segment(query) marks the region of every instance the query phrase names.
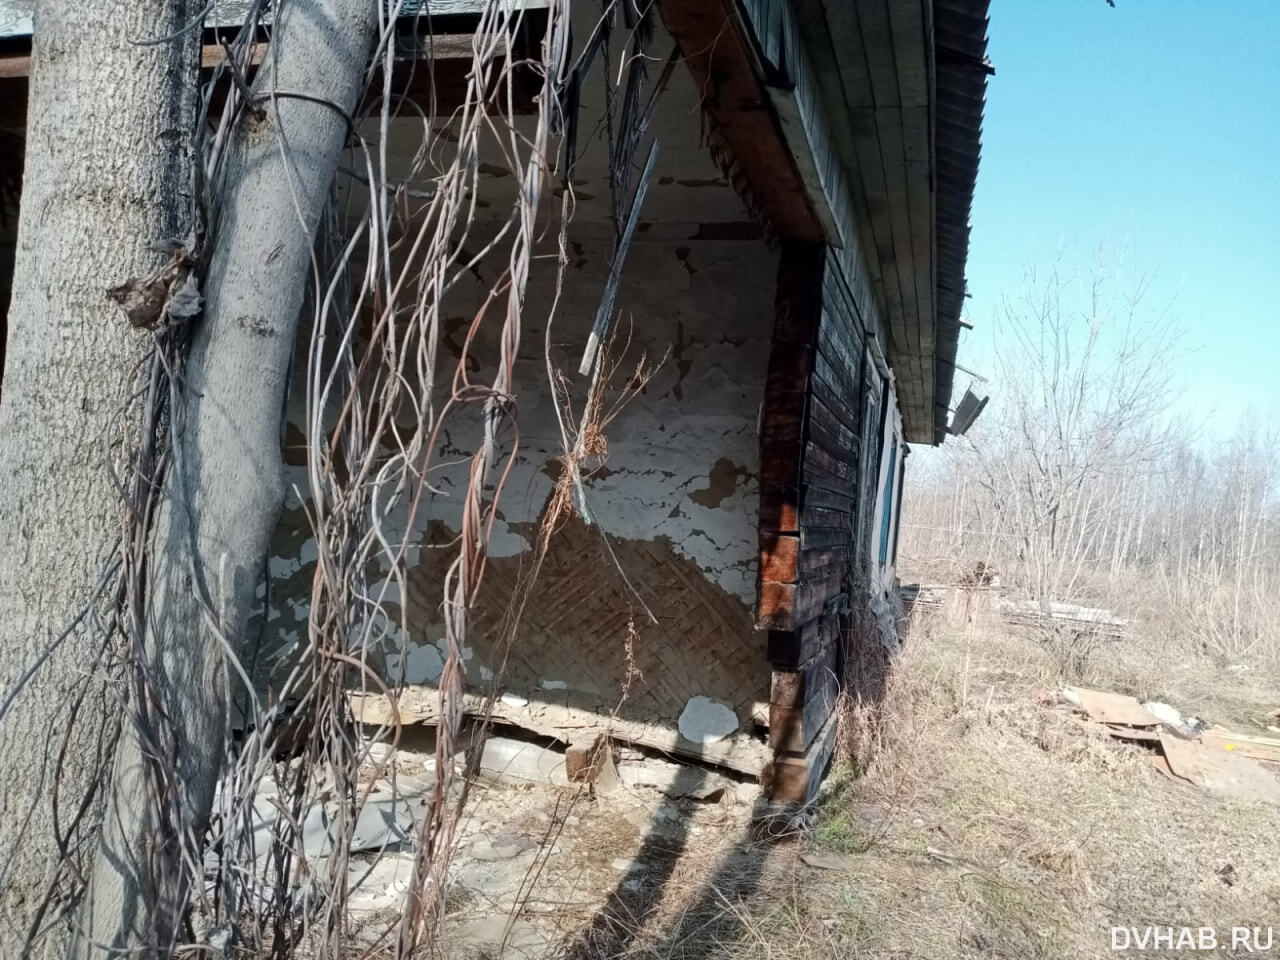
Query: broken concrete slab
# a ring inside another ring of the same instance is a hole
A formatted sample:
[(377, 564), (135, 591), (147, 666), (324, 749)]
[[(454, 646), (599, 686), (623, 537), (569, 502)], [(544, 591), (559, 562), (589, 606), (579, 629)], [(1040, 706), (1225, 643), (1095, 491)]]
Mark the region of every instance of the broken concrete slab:
[(653, 758), (647, 758), (641, 761), (625, 761), (618, 764), (618, 777), (625, 786), (651, 788), (673, 798), (688, 798), (710, 801), (718, 800), (727, 792), (736, 786), (734, 782), (723, 776), (707, 769), (668, 762)]
[[(355, 817), (348, 849), (352, 853), (395, 847), (410, 840), (414, 834), (415, 816), (414, 808), (421, 805), (412, 797), (389, 791), (380, 791), (371, 795)], [(336, 841), (351, 813), (330, 798), (313, 804), (302, 817), (302, 851), (310, 859), (328, 857), (332, 852)], [(273, 795), (255, 797), (253, 820), (254, 847), (259, 856), (265, 856), (269, 850), (273, 832), (280, 826), (286, 826), (294, 821), (292, 817), (282, 813)]]
[(450, 871), (449, 882), (466, 889), (493, 902), (509, 901), (517, 895), (525, 881), (527, 872), (536, 852), (536, 847), (532, 846), (505, 860), (486, 860), (466, 859), (455, 862)]
[(556, 786), (568, 785), (564, 755), (536, 744), (502, 737), (489, 737), (484, 741), (479, 767), (481, 775), (493, 780), (520, 781)]
[(348, 904), (353, 912), (359, 913), (398, 909), (403, 903), (412, 883), (415, 856), (405, 853), (388, 853), (379, 857), (372, 863), (360, 860), (353, 861), (348, 867)]
[(447, 938), (451, 947), (464, 958), (503, 958), (531, 958), (541, 956), (546, 950), (547, 940), (531, 923), (521, 919), (512, 920), (505, 913), (496, 913), (472, 919), (447, 930)]
[(535, 848), (537, 844), (525, 837), (508, 835), (493, 837), (481, 837), (474, 842), (469, 851), (469, 856), (476, 861), (491, 862), (512, 859), (527, 850)]

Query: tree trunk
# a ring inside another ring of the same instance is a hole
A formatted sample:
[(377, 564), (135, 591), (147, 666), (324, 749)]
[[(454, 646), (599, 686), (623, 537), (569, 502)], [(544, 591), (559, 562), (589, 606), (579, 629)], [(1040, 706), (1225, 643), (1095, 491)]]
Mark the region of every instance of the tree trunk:
[[(144, 275), (165, 259), (147, 246), (165, 237), (182, 237), (191, 225), (192, 132), (195, 128), (199, 34), (165, 45), (141, 46), (132, 41), (175, 33), (200, 7), (189, 0), (106, 0), (98, 3), (47, 3), (37, 10), (24, 176), (0, 415), (0, 710), (26, 670), (91, 601), (120, 531), (122, 506), (106, 466), (130, 460), (134, 426), (117, 413), (134, 384), (148, 337), (131, 327), (105, 291), (133, 275)], [(94, 669), (94, 638), (80, 628), (72, 632), (24, 686), (0, 721), (0, 951), (7, 956), (41, 955), (21, 950), (60, 858), (53, 825), (82, 843), (91, 816), (73, 831), (77, 802), (100, 773), (106, 750), (102, 709), (120, 711), (107, 684), (85, 684)], [(67, 739), (62, 739), (80, 689), (91, 690)], [(62, 777), (55, 812), (54, 775)]]
[[(90, 939), (113, 949), (166, 957), (178, 937), (192, 879), (181, 860), (183, 844), (199, 870), (198, 846), (207, 824), (224, 747), (230, 690), (227, 650), (244, 655), (246, 627), (284, 496), (281, 439), (286, 386), (318, 222), (323, 212), (372, 48), (377, 6), (370, 0), (294, 0), (285, 6), (254, 88), (259, 109), (244, 112), (230, 148), (205, 289), (206, 307), (192, 340), (175, 415), (177, 444), (165, 502), (157, 516), (148, 623), (155, 627), (148, 641), (155, 716), (171, 718), (165, 730), (126, 728), (120, 747), (85, 927)], [(145, 739), (169, 744), (174, 763), (169, 784), (155, 784)], [(161, 785), (171, 792), (162, 807), (155, 794)], [(88, 955), (112, 956), (110, 949), (84, 949)]]

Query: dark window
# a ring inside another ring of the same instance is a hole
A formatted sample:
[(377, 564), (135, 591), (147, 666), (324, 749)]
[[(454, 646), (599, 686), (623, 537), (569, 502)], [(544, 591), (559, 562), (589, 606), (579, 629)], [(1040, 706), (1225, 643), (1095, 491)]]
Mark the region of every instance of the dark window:
[(890, 454), (882, 500), (883, 505), (881, 523), (879, 562), (882, 567), (887, 563), (894, 506), (893, 496), (896, 476), (896, 467), (897, 445), (896, 438), (890, 436), (889, 449)]

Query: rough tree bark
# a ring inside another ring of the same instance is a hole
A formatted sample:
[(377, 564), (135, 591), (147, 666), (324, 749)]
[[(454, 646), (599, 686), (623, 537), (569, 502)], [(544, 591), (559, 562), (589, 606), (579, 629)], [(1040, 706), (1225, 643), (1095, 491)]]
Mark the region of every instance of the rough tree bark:
[[(165, 259), (147, 246), (164, 237), (182, 236), (189, 227), (199, 34), (166, 45), (140, 46), (131, 41), (174, 33), (200, 8), (192, 0), (107, 0), (97, 3), (48, 3), (38, 8), (23, 188), (0, 413), (0, 709), (17, 679), (88, 603), (120, 529), (121, 504), (107, 471), (107, 458), (122, 464), (131, 451), (130, 423), (112, 423), (137, 371), (148, 338), (130, 327), (104, 291), (132, 275), (144, 275)], [(98, 684), (65, 745), (62, 736), (79, 687), (92, 667), (92, 639), (79, 629), (47, 661), (0, 720), (0, 954), (17, 956), (59, 855), (55, 844), (51, 788), (58, 754), (64, 747), (62, 806), (56, 813), (64, 831), (75, 816), (74, 800), (100, 771), (103, 723), (92, 711), (109, 707), (109, 692)]]
[[(247, 623), (285, 493), (280, 445), (287, 377), (311, 263), (312, 248), (372, 49), (377, 6), (370, 0), (290, 0), (275, 28), (271, 49), (254, 85), (259, 111), (246, 111), (232, 142), (207, 276), (205, 311), (193, 335), (177, 417), (177, 447), (165, 504), (157, 517), (152, 570), (150, 663), (158, 714), (171, 718), (176, 768), (171, 786), (184, 830), (198, 841), (207, 823), (224, 744), (229, 701), (226, 646), (243, 656)], [(88, 955), (169, 956), (189, 891), (172, 878), (181, 875), (180, 842), (152, 802), (139, 802), (139, 787), (145, 783), (145, 752), (134, 730), (127, 728), (119, 748), (103, 838), (91, 883), (84, 931), (100, 946), (81, 948)]]

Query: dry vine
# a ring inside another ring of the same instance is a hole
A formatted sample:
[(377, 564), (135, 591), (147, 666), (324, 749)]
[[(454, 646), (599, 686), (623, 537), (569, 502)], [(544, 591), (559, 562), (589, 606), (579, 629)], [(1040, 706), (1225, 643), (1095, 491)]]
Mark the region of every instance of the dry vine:
[[(201, 253), (218, 231), (216, 203), (224, 152), (245, 111), (265, 109), (247, 86), (262, 28), (288, 0), (257, 0), (202, 93), (205, 118), (218, 95), (226, 99), (216, 123), (203, 124), (200, 198), (190, 236), (170, 245), (171, 264), (115, 294), (153, 341), (135, 393), (119, 411), (118, 424), (141, 421), (140, 444), (129, 472), (116, 480), (126, 507), (119, 550), (71, 630), (90, 630), (99, 651), (83, 685), (82, 699), (119, 689), (117, 723), (134, 725), (149, 757), (140, 794), (162, 827), (151, 869), (179, 915), (179, 929), (164, 931), (175, 955), (344, 957), (384, 950), (407, 959), (430, 948), (444, 912), (447, 867), (468, 786), (451, 763), (463, 723), (468, 616), (483, 582), (486, 547), (505, 480), (519, 448), (514, 367), (527, 317), (526, 290), (534, 265), (555, 271), (555, 295), (544, 316), (547, 388), (554, 396), (563, 449), (561, 474), (542, 521), (532, 564), (509, 603), (499, 637), (499, 666), (517, 637), (522, 612), (554, 533), (572, 510), (591, 522), (584, 480), (607, 454), (606, 428), (653, 374), (644, 358), (622, 369), (631, 342), (612, 329), (614, 295), (657, 150), (640, 166), (636, 154), (676, 60), (674, 50), (656, 84), (648, 81), (649, 12), (629, 0), (607, 0), (578, 57), (570, 58), (569, 0), (553, 0), (534, 24), (520, 5), (488, 0), (471, 39), (472, 65), (461, 104), (448, 118), (408, 100), (395, 85), (400, 2), (381, 8), (375, 57), (366, 76), (365, 112), (351, 123), (350, 155), (314, 260), (305, 373), (306, 509), (317, 553), (306, 638), (266, 697), (256, 687), (255, 644), (225, 637), (225, 668), (242, 734), (225, 738), (222, 775), (210, 826), (177, 800), (174, 719), (158, 708), (146, 650), (152, 529), (177, 444), (171, 412), (183, 384), (183, 362)], [(406, 556), (438, 491), (431, 483), (446, 423), (480, 427), (444, 590), (445, 645), (433, 791), (415, 837), (415, 872), (397, 921), (378, 938), (354, 944), (346, 900), (354, 883), (346, 853), (373, 784), (360, 780), (371, 746), (353, 727), (347, 695), (372, 688), (394, 705), (394, 685), (368, 659), (408, 633), (405, 614), (393, 625), (386, 604), (395, 590), (403, 594)], [(578, 96), (600, 50), (607, 65), (615, 22), (622, 24), (627, 49), (616, 76), (606, 76), (606, 121), (616, 234), (610, 278), (579, 375), (586, 378), (582, 408), (574, 411), (570, 377), (551, 360), (551, 332), (568, 262), (566, 231), (573, 214), (572, 170), (578, 153)], [(88, 797), (53, 797), (70, 813), (59, 817), (62, 859), (24, 949), (73, 925), (94, 843), (96, 794), (112, 766), (108, 747)], [(461, 282), (497, 266), (466, 331), (463, 353), (451, 370), (440, 350), (447, 301)], [(474, 223), (483, 157), (511, 172), (519, 186), (506, 218), (482, 235)], [(412, 117), (421, 141), (408, 169), (397, 170), (387, 151), (393, 125), (406, 127)], [(303, 844), (304, 823), (318, 811), (326, 827), (325, 855), (309, 859)], [(515, 100), (531, 77), (538, 87), (532, 121), (518, 123)], [(49, 656), (47, 651), (0, 703), (0, 716)], [(497, 344), (496, 362), (471, 363), (483, 342)], [(205, 594), (205, 617), (218, 630), (219, 599)], [(521, 53), (534, 26), (541, 31), (535, 55)], [(413, 36), (430, 50), (430, 31)], [(193, 569), (195, 589), (210, 578)]]

